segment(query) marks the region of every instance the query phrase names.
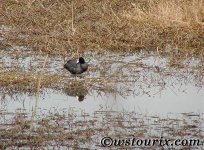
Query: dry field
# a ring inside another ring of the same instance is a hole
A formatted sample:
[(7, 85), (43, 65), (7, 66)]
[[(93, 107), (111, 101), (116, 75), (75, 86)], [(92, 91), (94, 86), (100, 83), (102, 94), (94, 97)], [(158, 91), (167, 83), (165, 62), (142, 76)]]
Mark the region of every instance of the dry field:
[[(4, 38), (1, 42), (1, 49), (11, 46), (20, 45), (31, 47), (37, 52), (43, 52), (56, 55), (70, 55), (70, 51), (77, 53), (82, 51), (93, 50), (127, 51), (135, 51), (143, 49), (142, 50), (172, 53), (178, 52), (182, 54), (190, 56), (199, 55), (203, 56), (204, 52), (204, 0), (132, 0), (128, 1), (118, 0), (56, 0), (1, 0), (0, 7), (0, 21), (1, 25), (5, 25), (11, 28), (9, 32), (4, 34)], [(171, 51), (166, 51), (166, 47), (171, 46)]]

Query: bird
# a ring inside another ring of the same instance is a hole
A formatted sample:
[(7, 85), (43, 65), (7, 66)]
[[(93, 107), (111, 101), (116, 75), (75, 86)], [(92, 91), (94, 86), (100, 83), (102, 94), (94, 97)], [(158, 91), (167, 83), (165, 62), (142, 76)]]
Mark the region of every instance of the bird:
[(77, 74), (81, 74), (87, 71), (88, 67), (88, 65), (85, 61), (83, 57), (79, 57), (78, 61), (77, 59), (74, 59), (68, 60), (66, 64), (64, 64), (64, 68), (68, 70), (70, 73), (75, 75)]

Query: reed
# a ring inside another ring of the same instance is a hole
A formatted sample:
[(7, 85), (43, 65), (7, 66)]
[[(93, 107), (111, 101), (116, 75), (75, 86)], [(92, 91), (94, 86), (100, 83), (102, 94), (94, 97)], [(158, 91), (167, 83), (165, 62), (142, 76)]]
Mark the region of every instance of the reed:
[(42, 80), (45, 67), (47, 62), (48, 56), (48, 54), (45, 58), (42, 68), (42, 69), (39, 74), (37, 82), (37, 91), (35, 97), (36, 97), (34, 109), (33, 108), (31, 119), (31, 126), (30, 126), (32, 130), (33, 125), (32, 127), (34, 119), (34, 117), (35, 117), (38, 106), (38, 104), (40, 93), (40, 89)]

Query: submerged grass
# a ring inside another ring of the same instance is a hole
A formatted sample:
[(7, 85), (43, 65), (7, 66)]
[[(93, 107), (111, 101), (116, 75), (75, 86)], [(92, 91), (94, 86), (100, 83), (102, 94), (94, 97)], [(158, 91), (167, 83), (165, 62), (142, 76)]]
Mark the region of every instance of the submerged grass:
[(73, 52), (75, 53), (92, 49), (97, 50), (105, 49), (122, 51), (143, 49), (150, 50), (154, 50), (160, 52), (164, 52), (167, 46), (171, 44), (172, 48), (168, 53), (174, 53), (178, 50), (180, 54), (199, 55), (204, 56), (204, 9), (203, 11), (204, 4), (203, 0), (136, 0), (127, 1), (117, 0), (112, 1), (110, 0), (85, 0), (60, 1), (20, 0), (13, 1), (2, 0), (0, 6), (0, 20), (1, 24), (12, 28), (8, 33), (4, 35), (4, 39), (1, 47), (14, 45), (25, 45), (33, 48), (35, 51), (40, 52), (40, 51), (52, 54), (69, 55)]
[[(202, 58), (185, 58), (187, 59), (171, 57), (172, 59), (168, 60), (168, 58), (157, 55), (150, 54), (150, 55), (140, 53), (134, 54), (131, 53), (127, 54), (124, 53), (118, 54), (106, 52), (103, 54), (98, 53), (86, 54), (86, 57), (91, 59), (89, 69), (86, 73), (81, 75), (76, 78), (67, 71), (62, 69), (63, 63), (63, 58), (49, 57), (46, 64), (43, 56), (32, 56), (24, 58), (24, 56), (17, 58), (14, 54), (11, 54), (3, 53), (3, 58), (0, 64), (0, 90), (3, 95), (7, 94), (11, 95), (16, 94), (25, 94), (34, 95), (47, 89), (52, 89), (67, 95), (80, 97), (81, 99), (88, 94), (95, 92), (99, 94), (106, 93), (114, 93), (123, 96), (131, 94), (141, 95), (146, 94), (150, 97), (157, 89), (159, 94), (166, 85), (189, 83), (202, 88), (204, 81), (203, 75), (204, 71), (203, 68), (204, 62)], [(21, 52), (25, 55), (27, 52)]]
[[(37, 98), (43, 90), (49, 89), (53, 89), (57, 91), (60, 91), (65, 94), (71, 96), (84, 96), (88, 94), (90, 92), (94, 90), (98, 92), (99, 93), (115, 93), (122, 94), (124, 91), (119, 90), (115, 85), (119, 84), (115, 81), (111, 81), (111, 79), (105, 78), (103, 79), (91, 77), (90, 78), (86, 78), (86, 82), (84, 79), (76, 79), (72, 77), (64, 76), (60, 74), (54, 73), (56, 74), (47, 73), (42, 76), (42, 75), (37, 73), (33, 73), (29, 71), (26, 71), (22, 72), (21, 70), (11, 69), (12, 70), (4, 71), (0, 71), (0, 88), (1, 94), (12, 95), (10, 96), (17, 94), (23, 94), (36, 95)], [(123, 82), (122, 80), (121, 83)]]
[[(122, 112), (102, 110), (96, 111), (92, 115), (88, 115), (85, 113), (77, 114), (77, 111), (68, 109), (63, 111), (57, 110), (51, 110), (46, 114), (40, 113), (36, 116), (37, 118), (34, 123), (34, 128), (31, 132), (29, 129), (30, 120), (28, 119), (29, 115), (25, 112), (19, 111), (10, 116), (10, 120), (4, 120), (0, 127), (0, 149), (23, 149), (27, 148), (36, 149), (48, 149), (52, 148), (69, 149), (71, 146), (75, 149), (101, 149), (101, 145), (100, 140), (104, 137), (110, 137), (114, 139), (125, 139), (129, 138), (144, 139), (148, 138), (149, 139), (170, 139), (172, 142), (177, 139), (186, 140), (190, 138), (191, 139), (199, 140), (199, 145), (188, 145), (195, 149), (203, 149), (203, 129), (200, 127), (203, 120), (203, 114), (196, 114), (192, 113), (184, 114), (179, 114), (179, 118), (171, 118), (170, 114), (166, 117), (151, 116), (134, 112)], [(132, 145), (125, 145), (121, 144), (116, 146), (123, 149), (132, 148), (143, 148), (142, 144), (138, 147), (136, 144)], [(164, 146), (155, 144), (154, 148), (152, 149), (165, 148), (169, 146)], [(0, 114), (0, 117), (5, 118), (9, 116), (8, 114)], [(185, 148), (189, 142), (185, 143), (185, 147), (179, 146), (177, 147), (181, 149)], [(113, 148), (115, 148), (113, 144)]]

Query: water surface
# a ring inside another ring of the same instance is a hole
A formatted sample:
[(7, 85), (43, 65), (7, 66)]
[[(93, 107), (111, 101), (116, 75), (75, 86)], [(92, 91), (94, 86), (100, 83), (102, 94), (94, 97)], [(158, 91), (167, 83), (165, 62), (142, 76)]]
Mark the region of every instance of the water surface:
[[(85, 146), (80, 146), (77, 148), (100, 148), (100, 139), (104, 136), (115, 136), (117, 134), (129, 137), (134, 130), (136, 136), (141, 137), (155, 137), (164, 136), (173, 138), (177, 134), (177, 137), (190, 136), (201, 139), (204, 135), (204, 125), (203, 120), (204, 111), (203, 72), (202, 68), (197, 67), (204, 61), (200, 58), (187, 58), (182, 61), (183, 67), (173, 67), (168, 63), (170, 58), (152, 53), (148, 54), (140, 53), (119, 54), (107, 53), (91, 53), (83, 54), (90, 64), (89, 71), (80, 76), (75, 79), (68, 71), (61, 69), (66, 59), (58, 57), (54, 58), (48, 58), (48, 62), (44, 70), (41, 68), (46, 56), (26, 55), (18, 56), (9, 53), (1, 52), (2, 56), (1, 61), (1, 68), (7, 71), (17, 68), (27, 71), (31, 71), (34, 75), (40, 71), (45, 72), (44, 76), (56, 73), (60, 75), (62, 79), (58, 85), (59, 86), (43, 88), (39, 96), (37, 94), (23, 93), (6, 94), (3, 90), (0, 95), (1, 101), (0, 110), (1, 114), (2, 128), (6, 125), (12, 124), (12, 115), (16, 116), (20, 114), (26, 114), (25, 118), (29, 120), (33, 116), (33, 112), (35, 112), (34, 120), (36, 121), (36, 129), (41, 118), (56, 122), (56, 113), (60, 117), (65, 117), (62, 126), (66, 133), (80, 129), (82, 125), (86, 130), (90, 128), (94, 130), (86, 142)], [(65, 122), (73, 123), (72, 128), (65, 126)], [(73, 83), (77, 83), (77, 87), (72, 87)], [(65, 82), (66, 87), (62, 87)], [(78, 123), (83, 121), (83, 125)], [(116, 132), (111, 132), (112, 128)], [(68, 144), (73, 145), (73, 141)], [(76, 138), (75, 141), (81, 141)], [(181, 133), (177, 133), (178, 129)]]

